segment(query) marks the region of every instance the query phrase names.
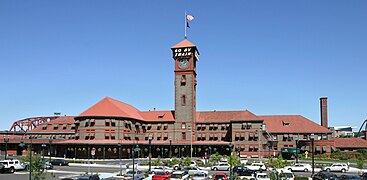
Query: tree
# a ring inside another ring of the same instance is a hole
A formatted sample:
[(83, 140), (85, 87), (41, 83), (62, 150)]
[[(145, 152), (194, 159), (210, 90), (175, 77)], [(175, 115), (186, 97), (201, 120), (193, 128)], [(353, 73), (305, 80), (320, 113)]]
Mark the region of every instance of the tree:
[(29, 166), (28, 168), (31, 168), (32, 172), (32, 179), (35, 180), (46, 179), (46, 175), (47, 175), (44, 171), (44, 165), (42, 161), (42, 157), (40, 155), (36, 155), (32, 154), (32, 159), (30, 163), (30, 151), (27, 155), (20, 158), (22, 162), (28, 162)]

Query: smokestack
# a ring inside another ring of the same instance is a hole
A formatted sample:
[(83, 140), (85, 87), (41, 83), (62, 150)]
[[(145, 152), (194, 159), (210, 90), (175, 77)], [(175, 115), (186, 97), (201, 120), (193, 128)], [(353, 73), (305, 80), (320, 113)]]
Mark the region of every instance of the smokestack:
[(321, 126), (326, 127), (324, 128), (328, 128), (328, 120), (327, 105), (327, 97), (321, 97), (320, 100), (320, 105), (321, 121)]

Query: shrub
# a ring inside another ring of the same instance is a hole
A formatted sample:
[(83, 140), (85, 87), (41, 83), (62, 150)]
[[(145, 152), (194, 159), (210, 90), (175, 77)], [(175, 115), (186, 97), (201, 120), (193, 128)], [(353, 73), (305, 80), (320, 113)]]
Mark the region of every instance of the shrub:
[(357, 162), (357, 168), (362, 169), (364, 164), (364, 161), (361, 159), (360, 158)]

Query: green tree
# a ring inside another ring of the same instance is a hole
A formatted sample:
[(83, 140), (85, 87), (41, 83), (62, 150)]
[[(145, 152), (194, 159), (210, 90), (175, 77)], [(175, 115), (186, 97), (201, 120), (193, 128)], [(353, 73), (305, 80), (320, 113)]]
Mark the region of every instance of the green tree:
[(183, 166), (190, 166), (191, 164), (191, 158), (190, 157), (186, 157), (184, 158), (183, 158), (181, 163), (182, 163)]
[(32, 177), (30, 177), (34, 180), (46, 179), (46, 175), (47, 175), (44, 171), (44, 164), (40, 155), (34, 155), (32, 152), (32, 159), (30, 162), (30, 151), (27, 155), (20, 158), (22, 162), (28, 162), (29, 166), (28, 168), (31, 168), (32, 172)]
[(277, 159), (273, 160), (275, 159), (270, 159), (269, 164), (268, 162), (269, 166), (272, 166), (278, 168), (282, 168), (286, 166), (291, 164), (291, 163), (284, 160), (283, 159), (281, 154), (279, 154)]

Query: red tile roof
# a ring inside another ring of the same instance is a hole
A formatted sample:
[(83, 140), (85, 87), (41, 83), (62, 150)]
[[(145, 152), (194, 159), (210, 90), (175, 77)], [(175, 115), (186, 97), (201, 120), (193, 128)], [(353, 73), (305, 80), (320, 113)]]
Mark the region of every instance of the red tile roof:
[(175, 48), (190, 47), (196, 47), (196, 45), (195, 45), (186, 39), (184, 39), (184, 40), (177, 44), (171, 47), (171, 48)]
[(141, 119), (143, 119), (141, 115), (139, 114), (139, 110), (134, 107), (130, 105), (116, 100), (108, 97), (106, 97), (85, 111), (80, 114), (79, 116), (98, 116), (119, 117), (124, 117), (143, 120)]
[[(31, 133), (51, 133), (49, 132), (58, 133), (66, 133), (75, 132), (75, 130), (73, 129), (71, 129), (71, 125), (75, 122), (74, 117), (75, 116), (61, 116), (49, 122), (38, 125), (37, 127), (29, 131)], [(57, 130), (54, 130), (54, 125), (56, 125), (57, 123), (58, 127)], [(67, 126), (66, 129), (63, 129), (64, 124), (65, 125)], [(43, 127), (45, 126), (47, 127), (44, 131)]]
[(258, 116), (259, 118), (264, 119), (266, 126), (267, 131), (271, 132), (272, 133), (313, 133), (311, 132), (318, 133), (331, 133), (331, 131), (324, 127), (300, 115), (270, 115), (268, 116)]
[(335, 147), (340, 148), (367, 148), (367, 141), (363, 139), (359, 138), (335, 138), (334, 140), (335, 144)]
[(174, 111), (171, 111), (168, 110), (164, 111), (150, 111), (140, 112), (140, 114), (146, 122), (147, 121), (175, 121), (174, 116)]
[(217, 122), (215, 123), (222, 122), (227, 123), (231, 121), (232, 120), (261, 120), (259, 117), (247, 110), (243, 110), (245, 111), (213, 111), (201, 112), (197, 112), (197, 122), (201, 123), (210, 122)]

